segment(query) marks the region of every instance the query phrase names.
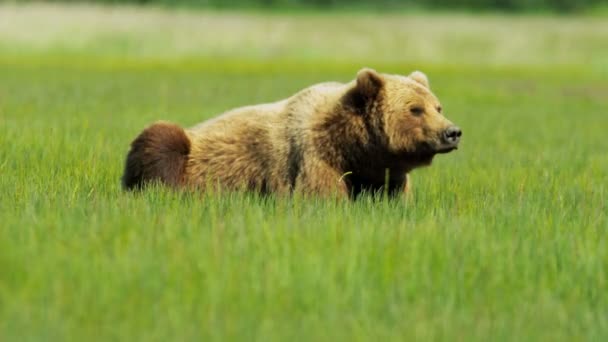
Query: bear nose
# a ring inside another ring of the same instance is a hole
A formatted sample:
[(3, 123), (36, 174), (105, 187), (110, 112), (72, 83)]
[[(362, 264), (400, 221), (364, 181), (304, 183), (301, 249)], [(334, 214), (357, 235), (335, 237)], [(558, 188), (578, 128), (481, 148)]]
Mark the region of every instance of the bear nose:
[(457, 126), (449, 126), (443, 133), (443, 137), (445, 142), (447, 143), (454, 144), (458, 143), (460, 138), (462, 134), (462, 130)]

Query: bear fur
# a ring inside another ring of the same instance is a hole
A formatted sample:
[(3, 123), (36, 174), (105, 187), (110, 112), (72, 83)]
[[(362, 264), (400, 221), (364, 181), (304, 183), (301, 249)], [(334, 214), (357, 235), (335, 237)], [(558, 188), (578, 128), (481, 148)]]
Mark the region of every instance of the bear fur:
[(430, 164), (435, 154), (448, 152), (457, 148), (461, 131), (441, 113), (440, 103), (431, 90), (426, 75), (418, 71), (406, 76), (381, 74), (371, 69), (365, 68), (358, 72), (355, 80), (348, 83), (324, 83), (311, 86), (282, 101), (238, 108), (185, 130), (171, 123), (159, 122), (145, 129), (132, 143), (127, 158), (122, 182), (124, 189), (140, 189), (148, 183), (158, 181), (173, 187), (205, 190), (210, 187), (232, 190), (248, 190), (266, 194), (288, 194), (294, 192), (313, 195), (334, 195), (353, 198), (363, 192), (376, 193), (383, 190), (393, 195), (405, 192), (408, 187), (408, 173), (418, 167)]

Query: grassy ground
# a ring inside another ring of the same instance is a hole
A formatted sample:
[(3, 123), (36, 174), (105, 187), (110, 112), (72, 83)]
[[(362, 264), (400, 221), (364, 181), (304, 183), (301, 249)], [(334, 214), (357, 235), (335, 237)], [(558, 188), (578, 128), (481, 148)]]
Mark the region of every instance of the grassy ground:
[[(316, 38), (320, 43), (316, 54), (297, 56), (289, 46), (297, 42), (276, 43), (287, 52), (278, 55), (247, 53), (240, 41), (226, 41), (222, 51), (239, 51), (238, 57), (219, 58), (195, 44), (205, 40), (189, 32), (182, 16), (195, 23), (209, 15), (151, 11), (85, 8), (100, 22), (98, 30), (116, 30), (112, 22), (123, 10), (135, 16), (152, 16), (195, 41), (188, 50), (160, 51), (151, 34), (129, 28), (114, 37), (125, 37), (126, 50), (81, 24), (82, 16), (58, 19), (59, 9), (0, 6), (0, 18), (19, 16), (39, 28), (39, 33), (26, 33), (22, 22), (0, 20), (0, 341), (38, 340), (604, 340), (608, 338), (608, 126), (606, 45), (597, 43), (608, 31), (607, 24), (584, 18), (485, 17), (481, 19), (488, 28), (428, 37), (427, 47), (442, 54), (428, 61), (424, 52), (409, 53), (394, 37), (377, 43), (386, 48), (375, 61), (371, 48), (348, 46), (338, 52), (330, 49), (334, 37), (351, 37), (349, 21), (360, 23), (359, 17), (340, 17), (346, 27), (333, 27), (331, 16), (312, 16), (313, 31), (329, 33)], [(413, 173), (414, 194), (409, 200), (374, 202), (368, 197), (354, 203), (301, 199), (258, 198), (249, 194), (195, 196), (154, 189), (142, 195), (124, 194), (118, 186), (128, 142), (147, 124), (161, 118), (189, 126), (234, 106), (280, 99), (313, 82), (352, 79), (362, 60), (381, 71), (407, 73), (421, 67), (429, 76), (448, 116), (464, 129), (463, 146), (455, 153), (438, 157), (433, 166)], [(508, 25), (540, 25), (530, 36), (521, 35), (521, 51), (506, 50), (504, 57), (486, 60), (458, 37), (499, 41), (494, 35)], [(402, 27), (400, 18), (365, 17), (360, 32), (381, 32)], [(50, 33), (43, 24), (61, 21), (89, 42), (80, 46), (71, 39), (72, 31), (56, 33), (54, 40), (38, 38)], [(302, 17), (267, 16), (266, 23), (290, 26), (305, 20)], [(534, 48), (538, 36), (547, 39), (547, 47), (564, 44), (580, 48), (577, 51)], [(551, 34), (551, 27), (578, 27), (566, 37)], [(239, 15), (226, 15), (225, 27), (238, 27)], [(427, 17), (469, 25), (462, 17)], [(314, 47), (304, 31), (303, 46)], [(359, 36), (365, 43), (378, 35)], [(268, 44), (261, 36), (251, 43)], [(22, 36), (9, 34), (22, 28)]]

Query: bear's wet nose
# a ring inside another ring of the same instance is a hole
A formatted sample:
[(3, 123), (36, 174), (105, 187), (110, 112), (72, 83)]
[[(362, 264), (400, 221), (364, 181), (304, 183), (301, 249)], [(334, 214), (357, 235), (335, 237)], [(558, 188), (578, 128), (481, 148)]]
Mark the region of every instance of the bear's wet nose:
[(444, 131), (443, 136), (444, 139), (446, 143), (454, 144), (458, 143), (460, 138), (462, 134), (462, 130), (457, 126), (450, 126)]

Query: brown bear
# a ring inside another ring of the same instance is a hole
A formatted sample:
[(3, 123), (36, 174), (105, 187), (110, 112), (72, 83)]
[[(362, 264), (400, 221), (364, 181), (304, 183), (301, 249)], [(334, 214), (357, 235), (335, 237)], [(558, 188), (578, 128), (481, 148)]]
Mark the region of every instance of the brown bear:
[(145, 129), (132, 143), (127, 158), (122, 182), (124, 189), (139, 189), (149, 182), (159, 181), (173, 187), (205, 190), (209, 187), (232, 190), (249, 190), (261, 193), (288, 194), (294, 192), (312, 195), (319, 194), (355, 198), (362, 192), (376, 193), (383, 191), (393, 195), (404, 192), (408, 187), (408, 173), (418, 167), (430, 164), (436, 154), (449, 152), (457, 148), (462, 132), (442, 114), (442, 107), (430, 89), (426, 75), (418, 71), (406, 76), (381, 74), (371, 69), (365, 68), (358, 72), (355, 80), (349, 83), (323, 83), (311, 86), (282, 101), (238, 108), (186, 130), (171, 123), (159, 122)]

